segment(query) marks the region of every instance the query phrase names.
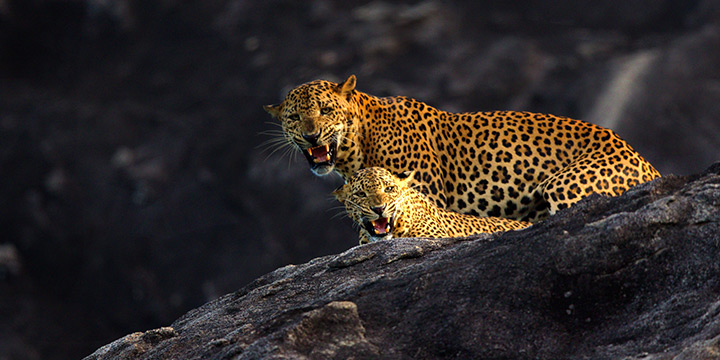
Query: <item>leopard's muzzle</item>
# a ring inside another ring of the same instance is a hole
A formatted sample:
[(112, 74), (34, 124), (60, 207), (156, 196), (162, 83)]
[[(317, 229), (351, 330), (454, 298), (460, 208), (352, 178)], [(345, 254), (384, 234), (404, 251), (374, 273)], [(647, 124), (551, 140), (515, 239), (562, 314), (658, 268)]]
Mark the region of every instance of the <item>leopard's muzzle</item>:
[(312, 170), (317, 173), (325, 174), (327, 172), (321, 170), (324, 168), (333, 167), (335, 163), (336, 159), (337, 144), (334, 141), (333, 143), (311, 147), (304, 150), (303, 152)]
[(373, 238), (373, 240), (377, 240), (386, 239), (392, 238), (392, 229), (393, 231), (392, 219), (388, 218), (380, 217), (374, 220), (367, 220), (367, 219), (363, 221), (363, 227)]

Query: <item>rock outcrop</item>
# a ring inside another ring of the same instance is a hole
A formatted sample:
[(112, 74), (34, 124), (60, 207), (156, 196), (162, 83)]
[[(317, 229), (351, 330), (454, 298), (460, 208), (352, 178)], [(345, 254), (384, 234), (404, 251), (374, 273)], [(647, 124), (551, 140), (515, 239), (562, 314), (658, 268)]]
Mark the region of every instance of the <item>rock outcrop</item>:
[(668, 176), (640, 186), (617, 198), (594, 196), (528, 229), (500, 234), (436, 240), (402, 239), (357, 246), (338, 255), (321, 257), (301, 265), (289, 265), (259, 278), (244, 288), (187, 313), (167, 328), (129, 335), (96, 351), (85, 360), (173, 358), (253, 359), (264, 358), (333, 359), (437, 359), (441, 358), (512, 359), (720, 359), (720, 162), (700, 175), (689, 177)]
[[(0, 303), (0, 359), (5, 360), (75, 360), (130, 332), (166, 326), (188, 311), (246, 285), (258, 277), (288, 263), (301, 264), (314, 258), (342, 252), (358, 243), (349, 219), (333, 217), (337, 203), (327, 195), (342, 183), (338, 177), (315, 178), (303, 160), (273, 146), (272, 135), (278, 128), (261, 106), (281, 100), (288, 88), (318, 78), (341, 80), (352, 74), (358, 75), (358, 89), (379, 96), (406, 95), (448, 111), (522, 110), (568, 116), (612, 128), (665, 175), (698, 173), (720, 158), (720, 0), (671, 1), (667, 0), (444, 1), (330, 0), (297, 1), (189, 0), (0, 0)], [(366, 309), (358, 307), (362, 325)]]

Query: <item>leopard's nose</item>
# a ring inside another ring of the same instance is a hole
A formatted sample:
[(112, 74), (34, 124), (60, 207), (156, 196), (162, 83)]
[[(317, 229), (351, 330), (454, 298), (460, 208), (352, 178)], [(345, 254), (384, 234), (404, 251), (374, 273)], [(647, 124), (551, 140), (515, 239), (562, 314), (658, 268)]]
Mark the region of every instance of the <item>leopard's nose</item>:
[(302, 135), (303, 139), (304, 139), (314, 146), (317, 145), (317, 141), (319, 138), (320, 134), (318, 133), (314, 133), (312, 134), (304, 134)]
[(381, 206), (377, 206), (372, 208), (372, 211), (379, 215), (382, 215), (385, 208), (385, 206), (383, 205)]

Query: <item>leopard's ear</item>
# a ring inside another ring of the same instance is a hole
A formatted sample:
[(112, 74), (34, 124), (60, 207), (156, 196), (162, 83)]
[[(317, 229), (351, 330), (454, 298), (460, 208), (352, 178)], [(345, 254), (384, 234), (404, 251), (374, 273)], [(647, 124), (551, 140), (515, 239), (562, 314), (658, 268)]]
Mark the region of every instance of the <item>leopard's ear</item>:
[(340, 95), (345, 96), (349, 95), (355, 88), (356, 86), (356, 76), (354, 75), (350, 75), (345, 81), (337, 85), (336, 90)]
[(347, 198), (347, 190), (348, 185), (346, 184), (333, 191), (332, 193), (339, 202), (344, 203)]
[(409, 187), (411, 182), (412, 182), (416, 173), (416, 169), (411, 171), (406, 171), (397, 176), (397, 179), (398, 177), (400, 183), (404, 186)]
[(264, 110), (270, 114), (273, 118), (279, 118), (280, 113), (282, 104), (278, 104), (276, 105), (267, 105), (263, 106)]

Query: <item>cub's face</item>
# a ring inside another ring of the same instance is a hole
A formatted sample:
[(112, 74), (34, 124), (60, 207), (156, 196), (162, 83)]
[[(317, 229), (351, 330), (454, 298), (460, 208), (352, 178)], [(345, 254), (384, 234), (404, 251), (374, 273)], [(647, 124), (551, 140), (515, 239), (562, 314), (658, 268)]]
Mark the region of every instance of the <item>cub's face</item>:
[(404, 195), (409, 190), (408, 183), (412, 180), (413, 173), (402, 179), (394, 175), (384, 168), (376, 167), (362, 169), (343, 186), (333, 193), (340, 202), (344, 204), (349, 217), (370, 234), (371, 241), (392, 239), (398, 218), (402, 216), (402, 210)]
[(286, 139), (306, 157), (312, 171), (317, 175), (321, 176), (330, 173), (335, 167), (338, 145), (346, 135), (348, 126), (349, 101), (356, 84), (356, 77), (352, 74), (345, 82), (338, 84), (322, 80), (317, 80), (297, 87), (290, 91), (282, 103), (278, 105), (269, 105), (264, 107), (267, 112), (281, 121), (283, 132)]

